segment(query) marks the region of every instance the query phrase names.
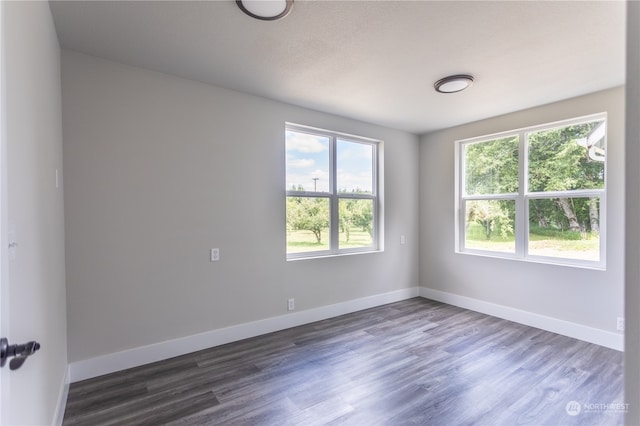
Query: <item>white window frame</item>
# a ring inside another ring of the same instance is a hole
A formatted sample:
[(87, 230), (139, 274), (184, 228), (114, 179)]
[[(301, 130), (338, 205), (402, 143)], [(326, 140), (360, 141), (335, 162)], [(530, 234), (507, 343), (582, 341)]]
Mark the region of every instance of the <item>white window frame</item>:
[[(322, 198), (329, 199), (329, 249), (296, 253), (287, 253), (287, 260), (292, 260), (375, 252), (380, 251), (380, 228), (381, 206), (379, 192), (379, 147), (383, 141), (374, 139), (286, 122), (284, 131), (291, 131), (305, 133), (329, 138), (329, 191), (325, 192), (315, 191), (294, 191), (287, 189), (285, 197), (299, 197)], [(339, 193), (337, 186), (337, 143), (338, 139), (349, 142), (364, 144), (372, 147), (372, 194)], [(339, 199), (361, 199), (372, 200), (373, 204), (372, 235), (372, 245), (365, 247), (347, 248), (339, 249)]]
[[(606, 206), (607, 190), (607, 155), (604, 162), (604, 188), (598, 189), (539, 192), (529, 192), (527, 134), (601, 120), (608, 126), (607, 112), (604, 112), (575, 118), (477, 137), (459, 140), (455, 144), (455, 186), (456, 190), (455, 205), (456, 218), (455, 223), (455, 253), (478, 255), (543, 263), (606, 270), (606, 236), (607, 210)], [(595, 261), (528, 254), (529, 240), (529, 200), (557, 198), (560, 197), (574, 198), (591, 197), (598, 197), (600, 202), (599, 261)], [(517, 193), (465, 195), (465, 183), (464, 146), (487, 141), (517, 136), (519, 144), (519, 184)], [(513, 200), (515, 204), (515, 222), (514, 226), (515, 242), (515, 252), (511, 253), (465, 247), (466, 202), (474, 200)], [(605, 148), (607, 147), (608, 127), (604, 137)]]

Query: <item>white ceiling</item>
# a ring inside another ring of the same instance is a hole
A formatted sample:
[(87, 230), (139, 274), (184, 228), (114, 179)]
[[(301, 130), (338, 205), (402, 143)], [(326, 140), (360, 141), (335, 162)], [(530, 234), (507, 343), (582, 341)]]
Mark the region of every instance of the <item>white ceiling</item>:
[[(149, 69), (419, 134), (625, 84), (625, 3), (621, 1), (469, 1), (295, 1), (292, 12), (281, 21), (258, 21), (243, 14), (233, 1), (129, 1), (51, 2), (51, 7), (61, 46), (118, 62)], [(476, 83), (465, 92), (446, 95), (434, 92), (433, 83), (441, 77), (458, 73), (473, 73)]]

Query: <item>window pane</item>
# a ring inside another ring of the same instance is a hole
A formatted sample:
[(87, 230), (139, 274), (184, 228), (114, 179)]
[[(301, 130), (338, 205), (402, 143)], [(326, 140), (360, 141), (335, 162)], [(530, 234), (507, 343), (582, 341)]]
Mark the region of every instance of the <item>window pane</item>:
[(339, 249), (347, 248), (370, 247), (373, 243), (373, 200), (365, 199), (339, 199)]
[(465, 189), (467, 195), (510, 193), (518, 192), (518, 172), (519, 144), (517, 136), (464, 145)]
[(528, 184), (530, 192), (553, 191), (561, 191), (579, 189), (599, 189), (604, 188), (605, 141), (606, 127), (605, 121), (601, 120), (531, 133), (527, 135), (529, 158), (528, 172), (529, 176)]
[(515, 201), (511, 200), (474, 200), (465, 202), (465, 248), (515, 253), (515, 237), (514, 233), (515, 217)]
[(286, 132), (286, 190), (294, 190), (312, 192), (328, 192), (330, 179), (329, 166), (329, 137), (288, 130)]
[(343, 193), (347, 192), (349, 193), (372, 194), (373, 188), (373, 154), (374, 146), (371, 144), (357, 143), (338, 139), (337, 142), (337, 184), (338, 192)]
[(529, 244), (528, 251), (530, 255), (597, 261), (600, 257), (599, 248), (600, 202), (599, 198), (577, 197), (579, 198), (565, 198), (533, 199), (529, 200)]
[(295, 253), (312, 251), (329, 250), (329, 198), (313, 197), (287, 197), (286, 213), (287, 227), (287, 253)]

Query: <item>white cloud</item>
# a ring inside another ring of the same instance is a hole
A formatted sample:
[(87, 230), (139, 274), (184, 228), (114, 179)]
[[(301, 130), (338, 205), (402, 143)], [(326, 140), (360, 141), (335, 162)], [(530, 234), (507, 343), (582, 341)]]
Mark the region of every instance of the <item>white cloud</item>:
[(357, 188), (361, 190), (368, 191), (372, 191), (372, 178), (371, 174), (367, 172), (353, 173), (338, 169), (337, 172), (337, 177), (339, 190), (346, 189), (349, 191), (353, 190)]
[(302, 158), (298, 159), (289, 159), (287, 162), (287, 166), (293, 168), (310, 168), (315, 166), (315, 161), (312, 159), (307, 159)]
[(328, 139), (325, 137), (318, 136), (295, 132), (288, 131), (286, 134), (286, 145), (287, 151), (296, 151), (304, 153), (320, 153), (328, 150)]

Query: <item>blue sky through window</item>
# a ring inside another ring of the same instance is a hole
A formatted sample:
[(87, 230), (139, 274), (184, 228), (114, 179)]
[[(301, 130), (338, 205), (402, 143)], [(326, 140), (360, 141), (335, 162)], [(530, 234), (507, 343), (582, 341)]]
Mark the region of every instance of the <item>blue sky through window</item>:
[(329, 192), (329, 138), (324, 136), (291, 131), (286, 131), (286, 189), (288, 190), (301, 188), (306, 191), (312, 191)]
[[(329, 192), (329, 175), (330, 171), (329, 162), (329, 137), (325, 136), (288, 130), (286, 134), (286, 190), (302, 188), (306, 191)], [(337, 185), (339, 190), (354, 191), (371, 193), (373, 185), (373, 148), (370, 144), (358, 143), (337, 139)]]
[(337, 144), (337, 186), (339, 191), (365, 193), (372, 193), (373, 173), (372, 169), (373, 153), (373, 148), (371, 144), (356, 143), (338, 139)]

